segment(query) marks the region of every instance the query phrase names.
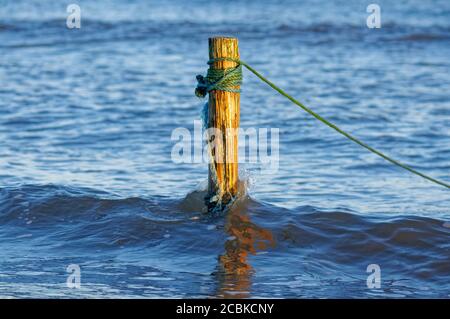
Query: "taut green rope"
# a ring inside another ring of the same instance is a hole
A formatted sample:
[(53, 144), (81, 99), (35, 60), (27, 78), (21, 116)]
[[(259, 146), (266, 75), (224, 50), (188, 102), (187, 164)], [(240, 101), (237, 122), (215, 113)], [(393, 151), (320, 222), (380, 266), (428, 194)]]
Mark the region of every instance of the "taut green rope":
[[(270, 81), (246, 63), (241, 60), (228, 58), (220, 58), (216, 59), (212, 59), (207, 63), (211, 65), (213, 62), (220, 61), (231, 61), (237, 63), (237, 67), (232, 69), (235, 73), (231, 77), (229, 69), (222, 70), (220, 79), (219, 76), (219, 72), (212, 71), (210, 80), (214, 81), (209, 86), (201, 83), (199, 79), (202, 76), (197, 76), (198, 84), (196, 91), (196, 96), (204, 97), (210, 90), (215, 89), (227, 91), (231, 91), (231, 88), (241, 84), (242, 80), (242, 70), (241, 66), (245, 66), (248, 70), (254, 74), (260, 79), (280, 94), (285, 97), (321, 122), (330, 127), (350, 140), (391, 163), (432, 182), (450, 189), (450, 185), (422, 173), (394, 159), (375, 149), (341, 129), (332, 123), (310, 109), (297, 100)], [(204, 94), (197, 94), (198, 89), (206, 90)], [(207, 78), (210, 74), (210, 70), (213, 68), (209, 67)], [(221, 86), (222, 83), (226, 83), (226, 85)], [(214, 85), (218, 83), (220, 85)]]

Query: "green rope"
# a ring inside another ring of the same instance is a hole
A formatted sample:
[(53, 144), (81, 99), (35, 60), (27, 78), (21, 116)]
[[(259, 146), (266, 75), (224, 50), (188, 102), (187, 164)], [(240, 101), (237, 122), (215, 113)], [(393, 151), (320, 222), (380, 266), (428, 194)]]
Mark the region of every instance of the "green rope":
[[(209, 90), (209, 88), (227, 91), (230, 91), (230, 88), (234, 87), (242, 83), (242, 65), (264, 82), (280, 94), (285, 97), (321, 122), (330, 127), (350, 140), (359, 145), (365, 148), (371, 152), (381, 157), (387, 161), (412, 173), (439, 185), (450, 188), (450, 184), (438, 180), (422, 173), (390, 157), (375, 149), (341, 129), (332, 123), (310, 109), (297, 100), (270, 81), (246, 63), (237, 59), (225, 58), (211, 59), (208, 63), (210, 65), (214, 62), (219, 61), (231, 61), (237, 63), (237, 67), (233, 69), (236, 74), (230, 75), (231, 71), (222, 70), (222, 78), (218, 78), (219, 72), (211, 71), (213, 75), (212, 80), (214, 80), (212, 86), (201, 86), (201, 88), (205, 88), (205, 94), (201, 95), (197, 94), (200, 83), (200, 80), (196, 90), (196, 96), (204, 97)], [(215, 83), (226, 83), (225, 86), (214, 86)], [(207, 79), (211, 69), (211, 65), (208, 71)], [(200, 76), (197, 76), (197, 81)]]
[(239, 61), (237, 66), (233, 68), (218, 69), (210, 67), (212, 63), (218, 60), (223, 60), (221, 59), (214, 59), (208, 62), (210, 65), (205, 78), (201, 75), (197, 75), (197, 79), (198, 83), (197, 87), (195, 91), (196, 96), (200, 97), (204, 97), (212, 90), (219, 90), (223, 91), (239, 93), (240, 89), (236, 88), (241, 85), (242, 81), (242, 67)]

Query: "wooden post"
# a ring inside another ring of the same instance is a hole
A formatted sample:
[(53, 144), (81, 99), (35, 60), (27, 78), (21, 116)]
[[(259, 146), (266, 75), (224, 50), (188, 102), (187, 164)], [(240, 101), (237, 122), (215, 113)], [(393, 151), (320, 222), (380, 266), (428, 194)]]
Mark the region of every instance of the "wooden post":
[[(240, 93), (213, 90), (209, 92), (208, 113), (208, 128), (214, 128), (220, 131), (222, 136), (215, 136), (213, 152), (213, 160), (209, 165), (209, 170), (208, 197), (212, 198), (217, 195), (221, 198), (222, 204), (228, 203), (232, 196), (237, 195), (238, 183), (238, 132), (240, 116)], [(237, 38), (225, 37), (214, 37), (209, 39), (209, 59), (222, 58), (228, 58), (239, 59), (238, 42)], [(232, 68), (237, 66), (236, 62), (228, 61), (218, 61), (213, 63), (210, 67), (220, 69)], [(212, 139), (208, 140), (211, 144)]]

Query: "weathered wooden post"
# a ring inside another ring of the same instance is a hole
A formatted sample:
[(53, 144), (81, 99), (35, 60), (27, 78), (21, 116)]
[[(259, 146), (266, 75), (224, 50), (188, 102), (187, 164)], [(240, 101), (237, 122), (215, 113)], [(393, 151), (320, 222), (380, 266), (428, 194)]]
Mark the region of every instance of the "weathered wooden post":
[[(238, 185), (238, 132), (240, 117), (240, 93), (217, 90), (213, 90), (209, 92), (208, 112), (208, 128), (216, 128), (221, 134), (209, 139), (210, 144), (215, 137), (213, 152), (213, 160), (209, 165), (208, 188), (209, 198), (213, 198), (216, 196), (221, 199), (221, 204), (227, 204), (233, 196), (237, 195)], [(226, 58), (239, 59), (238, 42), (238, 38), (226, 37), (214, 37), (209, 39), (209, 59)], [(216, 61), (210, 65), (210, 68), (219, 69), (225, 69), (237, 67), (237, 63), (232, 61)], [(239, 85), (235, 89), (239, 90)]]

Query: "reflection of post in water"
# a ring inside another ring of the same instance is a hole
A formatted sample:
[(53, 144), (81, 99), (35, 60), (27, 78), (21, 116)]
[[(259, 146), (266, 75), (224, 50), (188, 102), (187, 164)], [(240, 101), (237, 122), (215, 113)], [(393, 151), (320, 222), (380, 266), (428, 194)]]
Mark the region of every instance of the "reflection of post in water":
[(219, 257), (220, 278), (219, 283), (219, 295), (226, 297), (228, 295), (235, 298), (246, 298), (251, 284), (250, 279), (253, 269), (247, 260), (249, 255), (275, 246), (273, 235), (269, 230), (262, 228), (251, 222), (249, 216), (243, 213), (238, 209), (232, 209), (226, 218), (225, 230), (231, 237), (225, 244), (225, 253)]

